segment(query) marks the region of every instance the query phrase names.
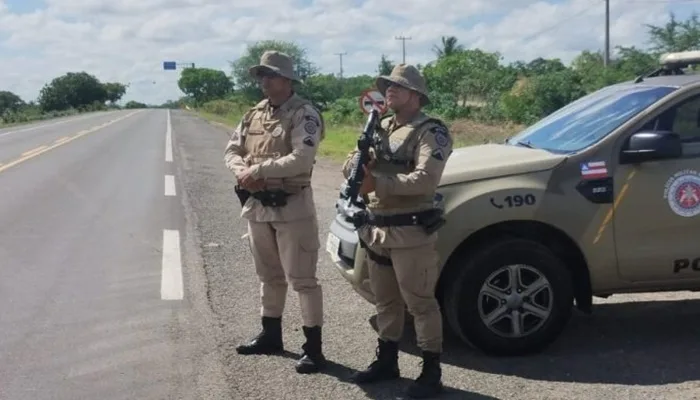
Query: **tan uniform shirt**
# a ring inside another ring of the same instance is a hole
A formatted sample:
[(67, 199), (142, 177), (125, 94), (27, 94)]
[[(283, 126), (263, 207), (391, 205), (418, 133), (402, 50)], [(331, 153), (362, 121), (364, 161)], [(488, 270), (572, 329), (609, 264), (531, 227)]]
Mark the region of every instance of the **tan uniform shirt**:
[[(376, 190), (368, 195), (369, 201), (368, 207), (376, 214), (391, 214), (404, 213), (432, 207), (434, 194), (441, 178), (447, 159), (452, 152), (453, 142), (446, 128), (435, 121), (424, 122), (430, 117), (420, 112), (413, 120), (402, 126), (397, 125), (394, 116), (381, 120), (382, 129), (379, 133), (383, 145), (399, 159), (411, 161), (413, 165), (398, 165), (372, 153), (374, 157), (379, 157), (373, 174), (376, 179)], [(353, 166), (353, 157), (357, 153), (356, 149), (348, 155), (343, 168), (343, 174), (347, 179)]]
[[(377, 164), (373, 173), (376, 179), (376, 190), (368, 195), (368, 208), (377, 215), (402, 214), (432, 208), (434, 196), (448, 158), (452, 151), (453, 141), (446, 128), (435, 121), (424, 122), (430, 117), (421, 112), (410, 122), (402, 126), (397, 125), (393, 116), (382, 120), (381, 124), (382, 130), (379, 134), (382, 139), (382, 146), (388, 146), (390, 151), (398, 158), (411, 161), (413, 165), (401, 165), (393, 164), (382, 157), (382, 152), (377, 152)], [(436, 233), (427, 238), (420, 227), (410, 226), (363, 228), (360, 233), (369, 238), (369, 244), (379, 244), (388, 247), (409, 247), (435, 240)], [(352, 161), (357, 148), (347, 158), (343, 167), (343, 174), (347, 179), (353, 166)]]
[(272, 107), (265, 99), (246, 114), (235, 129), (227, 145), (224, 158), (227, 167), (238, 174), (250, 165), (254, 179), (264, 179), (268, 188), (293, 187), (301, 191), (287, 198), (287, 205), (283, 207), (265, 207), (256, 199), (251, 196), (242, 208), (241, 217), (258, 222), (291, 221), (310, 217), (316, 215), (310, 179), (319, 143), (325, 136), (325, 127), (320, 113), (307, 101), (295, 94), (279, 107)]

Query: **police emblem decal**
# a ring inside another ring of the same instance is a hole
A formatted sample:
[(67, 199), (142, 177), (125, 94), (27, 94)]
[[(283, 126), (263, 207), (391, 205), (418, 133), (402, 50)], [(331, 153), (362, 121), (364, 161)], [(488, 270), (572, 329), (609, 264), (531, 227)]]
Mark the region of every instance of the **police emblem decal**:
[(697, 171), (688, 169), (680, 171), (672, 176), (666, 183), (664, 189), (664, 197), (667, 201), (672, 211), (679, 216), (688, 217), (693, 217), (700, 214), (700, 175)]

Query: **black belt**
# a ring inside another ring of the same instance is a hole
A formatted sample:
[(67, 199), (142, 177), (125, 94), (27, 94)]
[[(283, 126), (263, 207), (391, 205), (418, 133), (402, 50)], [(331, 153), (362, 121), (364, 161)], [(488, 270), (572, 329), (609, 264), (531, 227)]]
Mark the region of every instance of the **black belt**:
[(265, 190), (252, 193), (252, 197), (260, 201), (263, 206), (268, 207), (282, 207), (287, 205), (287, 198), (292, 195), (292, 194), (282, 190)]
[(352, 219), (347, 222), (352, 222), (358, 229), (365, 225), (381, 227), (398, 226), (414, 226), (433, 227), (438, 221), (442, 221), (442, 210), (436, 209), (431, 209), (412, 213), (390, 215), (373, 215), (365, 210), (355, 213)]
[(389, 215), (369, 215), (367, 224), (379, 227), (398, 226), (421, 225), (427, 220), (429, 220), (439, 215), (439, 211), (437, 210), (431, 209), (429, 210), (412, 213)]

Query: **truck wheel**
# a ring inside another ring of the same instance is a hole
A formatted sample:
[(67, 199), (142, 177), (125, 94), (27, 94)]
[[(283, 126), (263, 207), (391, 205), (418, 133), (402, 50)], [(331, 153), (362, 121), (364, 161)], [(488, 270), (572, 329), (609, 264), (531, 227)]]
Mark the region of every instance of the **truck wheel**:
[(536, 241), (517, 238), (507, 238), (481, 249), (465, 254), (454, 261), (461, 264), (451, 266), (459, 269), (447, 290), (445, 300), (447, 321), (454, 332), (462, 339), (488, 354), (512, 356), (540, 352), (556, 339), (565, 327), (572, 313), (573, 291), (570, 271), (558, 257), (546, 247)]

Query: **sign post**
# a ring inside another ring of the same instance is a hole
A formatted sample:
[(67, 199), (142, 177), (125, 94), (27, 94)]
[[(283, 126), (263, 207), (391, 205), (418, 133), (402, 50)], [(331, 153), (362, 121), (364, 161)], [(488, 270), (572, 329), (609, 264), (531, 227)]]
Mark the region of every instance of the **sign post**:
[(365, 114), (369, 114), (373, 109), (377, 109), (381, 114), (385, 114), (388, 108), (384, 97), (378, 90), (374, 89), (367, 89), (362, 92), (359, 98), (359, 104), (361, 109)]

